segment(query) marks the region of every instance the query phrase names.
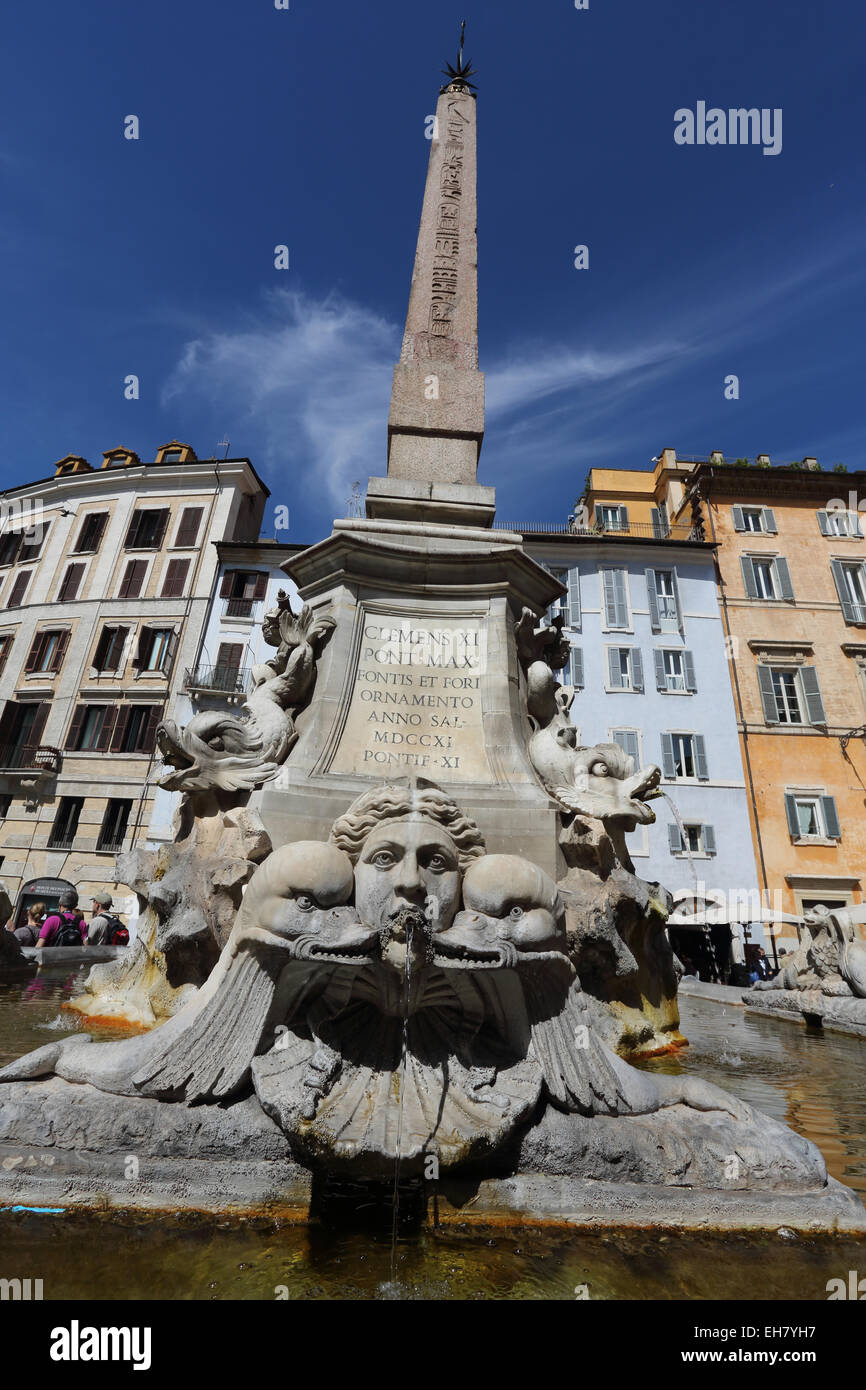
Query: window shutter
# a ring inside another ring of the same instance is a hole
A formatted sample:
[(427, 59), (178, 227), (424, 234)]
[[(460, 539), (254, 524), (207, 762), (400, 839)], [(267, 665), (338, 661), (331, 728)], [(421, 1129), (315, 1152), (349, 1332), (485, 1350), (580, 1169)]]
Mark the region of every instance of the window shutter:
[(158, 550), (161, 547), (164, 537), (170, 514), (170, 509), (167, 508), (158, 510), (153, 543), (153, 547)]
[(772, 677), (772, 670), (769, 666), (758, 664), (757, 669), (759, 687), (763, 709), (764, 718), (766, 723), (779, 723), (779, 718)]
[(678, 581), (676, 569), (672, 567), (671, 572), (672, 587), (677, 616), (677, 625), (681, 631), (683, 627), (682, 606), (680, 600)]
[(834, 796), (822, 796), (821, 799), (827, 836), (828, 838), (841, 839), (841, 831)]
[(792, 839), (800, 839), (800, 834), (799, 821), (797, 813), (796, 800), (793, 794), (787, 792), (784, 797), (788, 827)]
[(156, 728), (160, 720), (161, 710), (160, 706), (155, 705), (148, 707), (147, 720), (144, 724), (137, 751), (151, 753), (155, 747)]
[(779, 589), (779, 597), (784, 600), (790, 600), (794, 598), (794, 594), (787, 560), (783, 557), (776, 557), (774, 563)]
[(632, 677), (633, 689), (638, 692), (643, 692), (644, 685), (642, 655), (640, 648), (634, 647), (631, 651)]
[(614, 576), (614, 571), (605, 568), (602, 572), (604, 606), (605, 610), (605, 625), (609, 628), (616, 626), (616, 610)]
[(664, 691), (667, 687), (667, 681), (664, 662), (664, 652), (660, 649), (653, 649), (656, 685), (658, 691)]
[(676, 768), (673, 751), (673, 746), (672, 735), (668, 733), (661, 734), (662, 752), (662, 764), (664, 776), (671, 779), (676, 778)]
[(11, 565), (15, 563), (22, 543), (22, 533), (11, 531), (4, 533), (0, 539), (0, 565)]
[(579, 578), (579, 570), (575, 567), (571, 567), (568, 572), (568, 627), (575, 629), (581, 626), (581, 612)]
[(105, 710), (96, 746), (97, 751), (109, 752), (118, 711), (118, 705), (108, 705)]
[(24, 666), (25, 673), (34, 671), (38, 668), (44, 641), (44, 633), (37, 633), (34, 638)]
[(609, 686), (613, 689), (618, 689), (622, 688), (622, 678), (619, 660), (620, 648), (608, 647), (608, 666)]
[(68, 566), (65, 573), (58, 598), (60, 602), (74, 600), (77, 596), (85, 567), (83, 563), (73, 563)]
[(654, 537), (661, 538), (665, 533), (663, 524), (661, 510), (657, 507), (651, 507), (651, 520)]
[(681, 833), (678, 826), (674, 823), (670, 823), (668, 827), (670, 853), (675, 854), (682, 852), (684, 847)]
[(810, 724), (826, 724), (826, 715), (821, 694), (817, 671), (813, 666), (804, 665), (800, 667), (800, 677)]
[(197, 539), (201, 520), (203, 513), (203, 507), (185, 507), (182, 513), (175, 544), (179, 547), (194, 547)]
[(127, 705), (118, 707), (111, 745), (111, 752), (122, 752), (127, 727), (132, 708), (132, 706)]
[(706, 824), (702, 826), (704, 850), (709, 855), (716, 855), (716, 844), (714, 826)]
[(753, 565), (753, 560), (749, 557), (741, 557), (740, 561), (745, 592), (748, 598), (757, 598), (758, 594)]
[(628, 627), (628, 607), (625, 572), (617, 569), (614, 573), (614, 587), (617, 618), (617, 626), (623, 628)]
[(140, 629), (137, 643), (133, 654), (131, 663), (134, 668), (138, 668), (145, 664), (149, 656), (151, 647), (153, 640), (153, 632), (151, 628), (145, 626)]
[(743, 514), (743, 510), (741, 506), (732, 506), (732, 513), (734, 528), (735, 532), (741, 532), (745, 530), (745, 526)]
[(253, 596), (255, 600), (261, 600), (266, 596), (268, 577), (266, 573), (258, 573), (255, 577), (255, 587)]
[(131, 518), (124, 544), (125, 549), (134, 548), (137, 543), (139, 533), (141, 526), (141, 521), (142, 515), (141, 511), (136, 511)]
[(620, 529), (627, 530), (629, 525), (628, 518), (628, 511), (626, 506), (620, 505), (618, 508)]
[(769, 534), (776, 534), (778, 529), (776, 523), (774, 512), (770, 507), (762, 507), (764, 530)]
[(832, 534), (829, 522), (828, 512), (825, 510), (818, 510), (817, 514), (821, 535), (828, 536)]
[(830, 562), (845, 622), (854, 623), (857, 618), (855, 607), (848, 594), (845, 585), (842, 562), (835, 559)]
[(116, 671), (120, 669), (123, 663), (124, 652), (127, 638), (130, 629), (124, 626), (120, 626), (114, 629), (114, 633), (111, 645), (110, 658), (112, 662), (111, 670)]
[(576, 689), (581, 689), (584, 685), (584, 676), (583, 653), (581, 648), (572, 647), (570, 655), (570, 679), (572, 686)]
[(86, 711), (86, 705), (78, 703), (75, 707), (67, 735), (65, 746), (66, 751), (74, 751), (77, 747), (81, 729), (81, 725)]
[(648, 568), (646, 572), (646, 578), (651, 626), (652, 632), (660, 632), (661, 627), (654, 569)]
[(638, 736), (636, 732), (631, 730), (618, 730), (613, 735), (614, 739), (628, 756), (633, 759), (634, 769), (637, 769), (639, 765), (639, 759)]
[(93, 659), (93, 665), (95, 669), (100, 671), (106, 669), (105, 663), (112, 640), (112, 629), (104, 625), (102, 631), (98, 640)]
[(29, 580), (30, 576), (30, 571), (21, 571), (16, 576), (11, 589), (9, 598), (6, 607), (10, 608), (21, 605)]
[(54, 663), (54, 671), (58, 672), (61, 670), (70, 638), (70, 631), (64, 630), (58, 634), (58, 642), (55, 650)]
[(190, 561), (185, 559), (173, 559), (168, 562), (162, 588), (161, 597), (172, 598), (183, 596)]
[(227, 571), (222, 578), (220, 588), (220, 598), (228, 598), (232, 596), (232, 591), (235, 574), (233, 571)]
[(852, 511), (849, 513), (851, 524), (851, 529), (854, 536), (862, 538), (863, 534), (859, 513)]
[(30, 732), (29, 741), (32, 745), (37, 746), (40, 744), (47, 720), (50, 708), (49, 702), (40, 702), (37, 707), (36, 712)]
[(167, 677), (170, 677), (173, 667), (179, 639), (179, 635), (176, 631), (172, 630), (169, 634), (163, 660), (162, 671)]
[(705, 739), (703, 735), (699, 734), (694, 734), (693, 739), (695, 770), (697, 778), (701, 780), (708, 780), (708, 771), (705, 746)]
[(139, 598), (146, 568), (146, 561), (130, 560), (127, 564), (120, 588), (119, 598)]
[(683, 650), (682, 655), (685, 683), (685, 687), (688, 692), (693, 693), (697, 691), (693, 653), (689, 650)]

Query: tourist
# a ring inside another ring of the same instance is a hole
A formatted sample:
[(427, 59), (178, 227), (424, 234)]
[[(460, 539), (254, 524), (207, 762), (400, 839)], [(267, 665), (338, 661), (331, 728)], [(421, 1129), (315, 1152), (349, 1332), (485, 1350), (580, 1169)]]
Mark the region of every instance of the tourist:
[(25, 922), (12, 932), (22, 947), (35, 947), (37, 943), (41, 929), (45, 919), (45, 903), (38, 902), (32, 904), (28, 907)]
[(768, 980), (771, 976), (770, 966), (763, 947), (759, 947), (755, 958), (754, 959), (750, 979), (752, 983), (762, 980)]
[(109, 911), (113, 903), (112, 895), (105, 891), (92, 895), (92, 916), (87, 932), (87, 944), (92, 945), (113, 945), (127, 944), (129, 939), (128, 932), (119, 919)]
[(86, 944), (87, 930), (83, 915), (77, 911), (78, 895), (74, 889), (64, 891), (60, 896), (58, 911), (46, 918), (38, 937), (38, 945), (46, 947), (81, 946)]

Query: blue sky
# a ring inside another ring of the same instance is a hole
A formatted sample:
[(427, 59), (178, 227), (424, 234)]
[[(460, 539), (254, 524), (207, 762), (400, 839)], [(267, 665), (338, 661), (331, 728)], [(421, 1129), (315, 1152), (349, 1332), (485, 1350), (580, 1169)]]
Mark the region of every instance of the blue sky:
[[(317, 540), (344, 510), (353, 480), (383, 472), (391, 371), (399, 349), (429, 148), (423, 124), (435, 105), (443, 62), (455, 53), (462, 5), (302, 0), (279, 12), (270, 0), (87, 1), (86, 7), (46, 0), (5, 15), (0, 134), (3, 355), (0, 390), (3, 487), (48, 475), (58, 457), (76, 451), (98, 464), (103, 450), (125, 444), (146, 458), (175, 435), (208, 457), (226, 435), (233, 455), (248, 455), (291, 516), (290, 540)], [(468, 14), (467, 52), (478, 68), (480, 364), (487, 374), (488, 416), (479, 480), (497, 485), (501, 520), (563, 520), (591, 465), (642, 467), (665, 445), (689, 455), (803, 457), (864, 468), (864, 401), (866, 26), (861, 0), (729, 0), (717, 6), (686, 0), (594, 0), (581, 12), (568, 0), (475, 0)], [(674, 111), (697, 104), (783, 109), (782, 153), (767, 158), (758, 147), (676, 146)], [(273, 247), (290, 246), (291, 270), (274, 270)], [(573, 246), (589, 245), (590, 270), (574, 270)], [(123, 399), (126, 374), (140, 376), (140, 400)], [(125, 115), (139, 115), (140, 140), (123, 139)], [(739, 376), (740, 400), (723, 398), (727, 374)]]

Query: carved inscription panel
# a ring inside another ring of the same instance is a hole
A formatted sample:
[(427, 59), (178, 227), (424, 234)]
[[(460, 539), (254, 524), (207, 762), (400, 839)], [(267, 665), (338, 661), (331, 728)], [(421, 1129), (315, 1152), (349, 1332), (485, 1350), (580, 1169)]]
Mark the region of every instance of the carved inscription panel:
[(346, 722), (329, 771), (382, 777), (417, 774), (446, 782), (492, 781), (482, 728), (481, 683), (486, 667), (486, 634), (480, 619), (411, 619), (365, 614), (359, 654)]

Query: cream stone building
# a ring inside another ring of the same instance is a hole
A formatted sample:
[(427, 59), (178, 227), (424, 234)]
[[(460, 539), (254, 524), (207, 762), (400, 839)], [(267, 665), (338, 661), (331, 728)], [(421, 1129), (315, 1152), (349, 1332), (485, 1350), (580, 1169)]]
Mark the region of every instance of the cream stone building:
[(146, 836), (154, 800), (155, 731), (183, 684), (184, 669), (194, 664), (217, 581), (217, 541), (252, 541), (258, 538), (268, 491), (247, 459), (198, 459), (190, 446), (174, 441), (157, 449), (155, 461), (144, 462), (130, 449), (107, 450), (99, 469), (74, 454), (60, 460), (52, 476), (0, 494), (0, 875), (17, 919), (35, 899), (52, 906), (66, 886), (76, 887), (83, 907), (91, 894), (107, 886), (123, 909), (129, 896), (128, 885), (114, 885), (115, 854)]

